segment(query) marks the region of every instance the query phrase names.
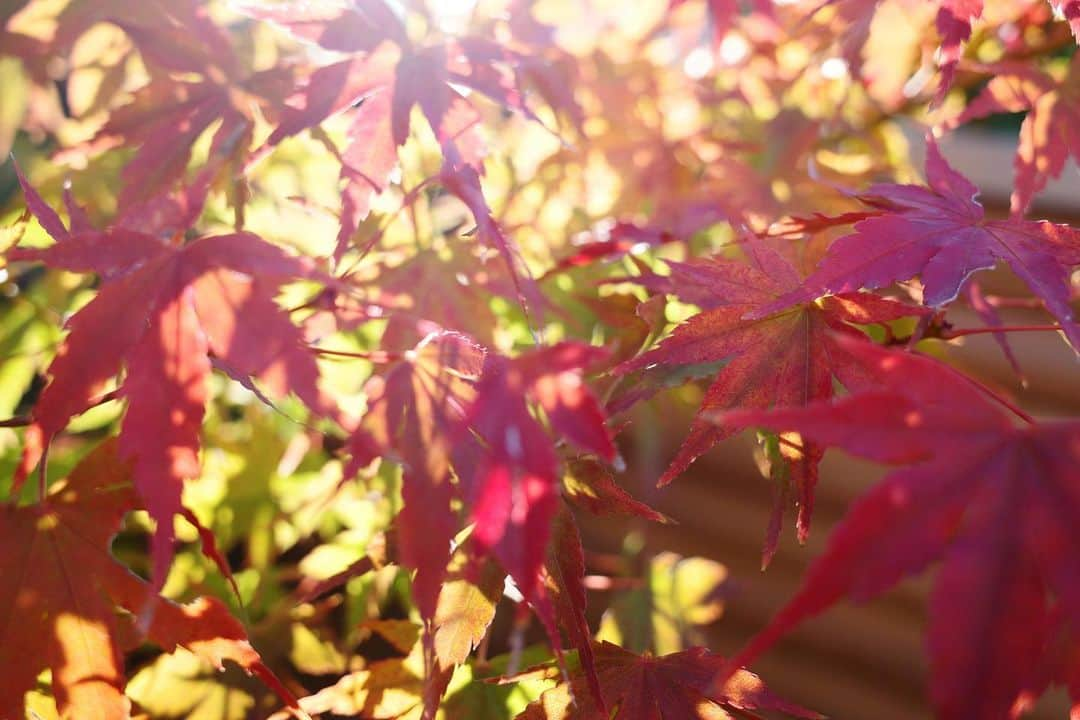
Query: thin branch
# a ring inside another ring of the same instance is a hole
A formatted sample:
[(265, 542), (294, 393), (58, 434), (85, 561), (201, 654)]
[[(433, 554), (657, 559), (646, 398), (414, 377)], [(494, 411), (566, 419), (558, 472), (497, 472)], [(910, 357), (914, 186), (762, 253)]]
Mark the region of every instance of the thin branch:
[(401, 361), (405, 356), (401, 353), (382, 351), (372, 351), (368, 352), (360, 351), (353, 352), (347, 351), (325, 349), (309, 345), (308, 347), (311, 352), (321, 355), (337, 357), (361, 359), (367, 360), (374, 363), (388, 363)]
[(1002, 332), (1027, 332), (1050, 331), (1060, 331), (1062, 328), (1058, 325), (1051, 324), (1047, 325), (1030, 325), (987, 327), (942, 331), (939, 337), (946, 340), (972, 335), (988, 334)]
[(957, 374), (965, 379), (990, 398), (1000, 404), (1025, 422), (1033, 425), (1037, 423), (1034, 417), (1021, 409), (1016, 405), (981, 382), (970, 376), (958, 372)]
[(48, 485), (47, 478), (47, 465), (48, 459), (49, 443), (46, 443), (39, 462), (38, 485), (38, 501), (43, 502), (47, 495), (47, 489)]

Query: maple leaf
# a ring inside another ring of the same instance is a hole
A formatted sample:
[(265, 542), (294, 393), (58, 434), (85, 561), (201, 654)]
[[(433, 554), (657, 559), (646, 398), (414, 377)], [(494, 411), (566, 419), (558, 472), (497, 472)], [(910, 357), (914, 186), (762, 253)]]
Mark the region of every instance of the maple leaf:
[(505, 575), (493, 561), (475, 563), (468, 560), (463, 552), (455, 553), (455, 564), (440, 590), (438, 608), (433, 619), (435, 630), (433, 640), (435, 655), (440, 667), (449, 668), (465, 663), (473, 649), (483, 640), (495, 615), (497, 603), (504, 593)]
[(1014, 161), (1014, 188), (1011, 198), (1011, 211), (1015, 214), (1025, 213), (1035, 196), (1044, 189), (1049, 179), (1060, 176), (1069, 157), (1080, 160), (1080, 134), (1075, 129), (1080, 121), (1080, 59), (1074, 57), (1064, 79), (1058, 80), (1032, 66), (1003, 63), (987, 67), (993, 74), (988, 83), (951, 125), (958, 125), (994, 114), (1027, 112), (1020, 127), (1017, 151)]
[(956, 299), (965, 280), (977, 270), (991, 268), (1000, 260), (1007, 264), (1044, 303), (1050, 313), (1057, 317), (1069, 342), (1080, 351), (1080, 327), (1074, 322), (1070, 302), (1070, 269), (1080, 263), (1080, 232), (1066, 225), (1018, 219), (986, 220), (983, 207), (974, 200), (979, 189), (947, 164), (933, 139), (928, 142), (926, 168), (929, 187), (906, 185), (875, 185), (861, 196), (864, 201), (890, 211), (856, 223), (854, 232), (835, 241), (818, 267), (799, 288), (750, 313), (750, 317), (762, 317), (792, 303), (805, 302), (829, 293), (843, 293), (862, 288), (877, 288), (918, 275), (922, 281), (924, 304), (938, 308)]
[(17, 488), (43, 456), (51, 439), (75, 416), (93, 405), (104, 384), (126, 369), (118, 394), (129, 401), (120, 436), (121, 453), (134, 461), (134, 481), (157, 525), (153, 543), (155, 581), (163, 583), (172, 554), (173, 516), (180, 511), (182, 480), (199, 476), (198, 450), (212, 357), (229, 374), (247, 385), (256, 376), (275, 397), (294, 391), (315, 411), (333, 415), (333, 404), (317, 388), (318, 368), (303, 343), (303, 336), (272, 299), (280, 283), (291, 278), (317, 277), (309, 261), (292, 257), (250, 233), (205, 237), (182, 246), (164, 243), (154, 236), (120, 227), (70, 234), (29, 185), (23, 184), (31, 211), (37, 211), (58, 242), (44, 249), (15, 248), (5, 253), (9, 260), (41, 261), (51, 268), (98, 273), (105, 281), (94, 298), (67, 321), (68, 332), (47, 372), (51, 379), (36, 402), (15, 484)]
[(344, 471), (348, 478), (377, 454), (399, 458), (404, 468), (402, 493), (404, 504), (397, 522), (402, 562), (418, 570), (413, 585), (414, 596), (423, 618), (434, 617), (440, 587), (446, 575), (452, 538), (458, 529), (450, 504), (455, 494), (450, 475), (450, 462), (457, 425), (462, 421), (475, 396), (474, 384), (483, 369), (485, 351), (463, 335), (450, 332), (437, 332), (429, 335), (383, 375), (378, 375), (367, 385), (368, 409), (350, 443), (353, 459)]
[(493, 216), (492, 212), (484, 197), (478, 172), (472, 165), (465, 161), (453, 145), (444, 145), (445, 161), (440, 172), (440, 181), (444, 187), (461, 200), (472, 214), (476, 223), (476, 235), (480, 242), (497, 251), (501, 257), (513, 282), (521, 305), (527, 314), (530, 307), (539, 310), (542, 302), (540, 291), (523, 260), (516, 245), (504, 232)]
[(341, 178), (344, 182), (342, 222), (335, 255), (339, 259), (346, 249), (349, 238), (369, 211), (372, 196), (382, 191), (396, 161), (396, 148), (407, 141), (412, 107), (419, 107), (440, 144), (447, 146), (477, 123), (477, 114), (470, 99), (457, 88), (463, 87), (534, 119), (538, 119), (524, 102), (520, 87), (525, 73), (543, 79), (534, 61), (493, 41), (477, 37), (439, 39), (424, 45), (410, 41), (403, 20), (384, 0), (367, 0), (349, 5), (338, 3), (293, 4), (271, 9), (253, 6), (246, 8), (250, 15), (275, 22), (299, 37), (319, 43), (327, 49), (352, 53), (351, 57), (317, 69), (290, 99), (279, 123), (267, 141), (267, 148), (348, 108), (360, 104), (347, 134), (349, 144), (339, 156), (342, 163)]
[(1006, 332), (998, 330), (1004, 326), (998, 311), (991, 302), (983, 293), (980, 285), (976, 281), (972, 280), (967, 283), (966, 298), (969, 304), (982, 320), (987, 327), (994, 331), (993, 338), (999, 347), (1021, 383), (1026, 386), (1027, 380), (1014, 353)]
[(588, 458), (578, 458), (567, 463), (567, 471), (564, 475), (564, 494), (571, 503), (595, 515), (622, 515), (641, 518), (662, 523), (672, 523), (671, 519), (644, 503), (637, 500), (615, 482), (610, 472), (601, 462)]
[(688, 239), (696, 232), (727, 217), (715, 208), (708, 209), (692, 207), (680, 208), (677, 222), (670, 223), (671, 229), (662, 225), (643, 226), (632, 222), (620, 221), (599, 237), (577, 245), (572, 254), (557, 261), (545, 275), (557, 273), (571, 268), (585, 266), (601, 260), (617, 259), (629, 253), (636, 253), (649, 246), (656, 246)]
[(403, 22), (384, 0), (357, 0), (351, 3), (338, 0), (316, 0), (302, 3), (258, 4), (239, 4), (238, 7), (251, 16), (280, 25), (297, 37), (315, 43), (329, 50), (352, 53), (374, 50), (386, 39), (403, 44), (408, 42)]
[[(959, 62), (963, 57), (964, 45), (971, 37), (972, 23), (982, 17), (985, 0), (934, 0), (938, 10), (935, 17), (935, 25), (940, 41), (936, 59), (941, 75), (934, 101), (940, 103), (952, 85)], [(844, 56), (852, 67), (858, 68), (863, 65), (860, 53), (867, 40), (880, 0), (825, 0), (814, 9), (813, 14), (827, 7), (836, 8), (836, 14), (849, 24), (841, 38)], [(1080, 2), (1070, 0), (1060, 3), (1051, 0), (1050, 5), (1056, 9), (1059, 5), (1062, 15), (1069, 21), (1074, 37), (1080, 37)]]
[(599, 708), (585, 690), (585, 679), (579, 671), (571, 677), (571, 681), (546, 692), (518, 716), (518, 720), (678, 720), (758, 717), (757, 711), (776, 712), (799, 718), (818, 718), (822, 716), (780, 699), (768, 690), (758, 676), (741, 669), (718, 692), (711, 689), (712, 680), (726, 659), (699, 647), (662, 656), (638, 655), (605, 641), (595, 646), (595, 655), (601, 689), (606, 706), (613, 709), (613, 715)]
[(558, 503), (558, 460), (550, 435), (530, 412), (526, 400), (532, 400), (544, 413), (552, 430), (578, 447), (611, 461), (616, 453), (599, 404), (580, 378), (580, 370), (606, 357), (605, 351), (577, 343), (564, 342), (511, 359), (489, 353), (473, 404), (460, 425), (458, 438), (474, 433), (484, 445), (482, 454), (458, 452), (454, 464), (463, 484), (462, 491), (475, 526), (471, 539), (480, 554), (492, 554), (498, 559), (517, 584), (525, 598), (537, 606), (551, 636), (556, 637), (550, 615), (543, 609), (546, 604), (540, 573)]
[(941, 100), (951, 86), (957, 65), (963, 54), (963, 44), (970, 38), (972, 20), (981, 17), (983, 10), (983, 0), (940, 0), (939, 7), (935, 23), (941, 39), (938, 61), (941, 72), (941, 79), (937, 93), (937, 100)]
[[(54, 695), (62, 718), (126, 719), (130, 704), (123, 692), (125, 681), (120, 638), (127, 622), (149, 611), (148, 638), (170, 652), (179, 644), (219, 669), (226, 658), (270, 681), (288, 703), (296, 706), (250, 646), (242, 627), (217, 600), (202, 598), (182, 607), (155, 595), (150, 587), (112, 557), (108, 548), (126, 513), (138, 507), (128, 468), (120, 459), (116, 441), (107, 441), (84, 459), (67, 480), (54, 486), (42, 503), (21, 507), (6, 505), (0, 513), (0, 534), (6, 547), (14, 549), (0, 557), (0, 569), (11, 581), (0, 598), (0, 660), (6, 670), (0, 683), (0, 716), (23, 717), (23, 698), (43, 669), (51, 668)], [(131, 614), (118, 618), (113, 608), (117, 605)]]
[(155, 69), (220, 76), (235, 72), (238, 62), (230, 36), (213, 21), (206, 5), (196, 0), (148, 0), (135, 6), (117, 2), (70, 3), (57, 14), (55, 32), (49, 48), (58, 55), (68, 52), (77, 39), (97, 23), (111, 23), (123, 29)]
[(387, 350), (409, 349), (431, 332), (430, 324), (464, 333), (485, 345), (493, 345), (493, 330), (497, 325), (497, 319), (490, 306), (491, 295), (499, 295), (514, 300), (516, 294), (509, 282), (495, 280), (479, 262), (474, 251), (464, 243), (454, 242), (449, 246), (452, 252), (448, 258), (433, 249), (418, 253), (399, 265), (375, 264), (373, 272), (378, 281), (374, 301), (389, 312), (388, 325), (381, 339), (382, 347)]
[(566, 506), (562, 504), (554, 519), (552, 533), (545, 564), (548, 590), (553, 598), (557, 618), (567, 632), (572, 646), (578, 650), (578, 656), (594, 703), (603, 711), (605, 703), (599, 682), (592, 645), (592, 636), (586, 616), (587, 596), (584, 580), (586, 571), (584, 550), (576, 522)]
[[(720, 410), (797, 406), (833, 396), (833, 376), (850, 388), (865, 382), (856, 360), (835, 342), (835, 333), (864, 337), (852, 324), (882, 323), (921, 313), (918, 308), (871, 294), (849, 293), (827, 298), (820, 302), (779, 300), (801, 284), (797, 271), (784, 257), (761, 243), (749, 242), (749, 262), (715, 259), (669, 264), (671, 276), (644, 276), (636, 281), (652, 290), (671, 293), (704, 309), (679, 326), (654, 349), (616, 367), (616, 372), (624, 374), (643, 369), (664, 369), (726, 362), (709, 385), (688, 436), (657, 484), (666, 485), (683, 472), (691, 463), (717, 443), (743, 429), (738, 426), (714, 421), (713, 416)], [(804, 540), (809, 529), (820, 449), (810, 446), (789, 460), (799, 508), (798, 534)], [(774, 553), (779, 525), (766, 539), (765, 561)]]
[(242, 142), (250, 130), (248, 126), (249, 119), (233, 105), (227, 88), (205, 83), (177, 83), (149, 84), (135, 93), (130, 103), (115, 110), (92, 142), (94, 147), (103, 149), (119, 145), (137, 146), (138, 150), (122, 171), (124, 186), (118, 201), (121, 207), (144, 201), (170, 188), (184, 173), (190, 160), (191, 149), (197, 139), (216, 121), (223, 120), (212, 141), (216, 152), (210, 157), (223, 160), (235, 150), (246, 150), (246, 143)]
[(928, 639), (932, 702), (942, 718), (1005, 717), (1040, 658), (1049, 623), (1048, 590), (1060, 598), (1075, 623), (1080, 605), (1080, 539), (1076, 531), (1080, 517), (1080, 422), (1036, 423), (1018, 428), (981, 387), (941, 363), (921, 356), (890, 351), (841, 338), (841, 345), (876, 374), (878, 386), (830, 403), (819, 402), (801, 409), (737, 413), (730, 421), (799, 433), (802, 438), (881, 462), (911, 466), (893, 472), (858, 500), (831, 536), (824, 554), (815, 561), (798, 593), (732, 663), (736, 666), (750, 662), (798, 623), (826, 609), (844, 597), (866, 601), (937, 561), (942, 563), (930, 598)]
[[(484, 610), (487, 591), (467, 578), (445, 585), (451, 541), (459, 526), (451, 502), (462, 498), (475, 526), (468, 542), (476, 555), (494, 555), (536, 608), (551, 636), (556, 639), (553, 613), (543, 589), (541, 570), (558, 501), (558, 460), (549, 434), (529, 411), (530, 400), (542, 409), (551, 429), (579, 447), (611, 460), (615, 451), (598, 403), (581, 381), (578, 371), (605, 356), (603, 351), (568, 342), (511, 359), (488, 354), (463, 335), (450, 332), (432, 333), (386, 374), (369, 383), (369, 408), (350, 444), (353, 458), (346, 470), (347, 476), (379, 455), (399, 458), (404, 466), (403, 489), (404, 506), (396, 521), (404, 564), (417, 569), (413, 593), (422, 616), (433, 623), (434, 633), (432, 648), (441, 669), (462, 663), (487, 622), (459, 616), (460, 608), (445, 609), (453, 597)], [(451, 464), (460, 482), (451, 482)]]
[(247, 153), (257, 108), (265, 110), (277, 104), (291, 82), (292, 69), (283, 66), (257, 72), (245, 72), (228, 34), (210, 19), (204, 3), (188, 0), (173, 2), (151, 0), (134, 9), (111, 3), (75, 3), (60, 15), (54, 45), (68, 45), (97, 22), (109, 22), (121, 28), (131, 38), (152, 73), (148, 83), (134, 92), (130, 101), (112, 111), (107, 121), (88, 143), (64, 151), (108, 149), (123, 144), (138, 148), (121, 173), (124, 183), (118, 203), (121, 208), (145, 202), (170, 188), (185, 173), (195, 141), (215, 123), (221, 122), (213, 135), (207, 167), (213, 168), (215, 175), (242, 153)]

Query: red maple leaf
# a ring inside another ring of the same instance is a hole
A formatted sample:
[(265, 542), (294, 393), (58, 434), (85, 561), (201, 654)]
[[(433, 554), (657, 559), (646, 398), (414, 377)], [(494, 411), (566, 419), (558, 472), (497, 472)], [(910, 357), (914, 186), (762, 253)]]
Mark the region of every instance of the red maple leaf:
[(133, 5), (121, 1), (105, 0), (100, 2), (68, 4), (57, 14), (55, 31), (49, 43), (50, 50), (59, 55), (67, 54), (80, 36), (99, 23), (111, 23), (123, 28), (155, 71), (165, 69), (185, 73), (213, 74), (219, 77), (236, 72), (239, 64), (231, 38), (212, 18), (208, 7), (198, 0), (149, 0)]
[[(852, 325), (880, 323), (919, 314), (920, 309), (871, 294), (851, 293), (830, 297), (819, 303), (810, 301), (779, 302), (802, 282), (794, 267), (779, 254), (760, 243), (748, 243), (750, 262), (715, 259), (670, 264), (671, 276), (645, 276), (637, 281), (655, 291), (669, 292), (704, 309), (679, 326), (654, 349), (617, 367), (621, 374), (643, 369), (665, 370), (698, 365), (726, 363), (711, 382), (689, 434), (658, 484), (668, 484), (711, 447), (742, 429), (735, 425), (715, 422), (713, 415), (723, 410), (796, 406), (832, 397), (834, 376), (847, 387), (859, 387), (865, 382), (858, 361), (835, 341), (835, 333), (864, 338)], [(802, 455), (789, 463), (797, 493), (799, 537), (804, 539), (808, 533), (821, 450), (809, 445)], [(779, 524), (766, 540), (765, 560), (774, 552)]]
[[(280, 10), (251, 9), (253, 15), (270, 19), (310, 39), (325, 38), (336, 49), (354, 52), (351, 58), (315, 70), (293, 97), (266, 145), (271, 146), (351, 106), (357, 106), (345, 149), (338, 154), (342, 167), (343, 203), (335, 256), (338, 261), (348, 249), (350, 239), (369, 212), (372, 197), (383, 190), (396, 162), (396, 149), (408, 139), (411, 108), (419, 107), (442, 147), (446, 159), (438, 178), (442, 185), (465, 203), (474, 216), (479, 241), (501, 254), (523, 307), (539, 307), (539, 294), (516, 247), (497, 224), (483, 196), (480, 184), (481, 147), (468, 135), (478, 122), (477, 110), (455, 86), (468, 88), (502, 105), (535, 118), (522, 99), (516, 67), (527, 67), (526, 57), (483, 38), (441, 39), (423, 46), (410, 42), (399, 17), (378, 0), (332, 10), (321, 6), (294, 8), (285, 14)], [(374, 37), (357, 37), (351, 46), (327, 25), (336, 21), (379, 28)]]
[(569, 681), (546, 692), (517, 716), (517, 720), (606, 720), (613, 717), (619, 720), (701, 720), (737, 717), (750, 719), (760, 717), (758, 711), (781, 713), (790, 717), (817, 719), (822, 716), (781, 699), (767, 689), (758, 676), (741, 669), (718, 691), (711, 689), (712, 681), (726, 660), (699, 647), (662, 656), (638, 655), (607, 642), (595, 646), (595, 657), (601, 691), (607, 709), (613, 709), (614, 715), (599, 707), (586, 690), (586, 678), (578, 671)]
[(640, 518), (665, 524), (673, 521), (663, 514), (633, 497), (629, 493), (616, 483), (607, 467), (594, 459), (586, 458), (579, 458), (569, 462), (564, 480), (564, 495), (572, 504), (596, 516), (619, 515)]
[(863, 288), (876, 288), (919, 275), (923, 285), (923, 303), (938, 308), (956, 299), (965, 280), (975, 271), (993, 267), (999, 260), (1007, 264), (1031, 289), (1059, 321), (1070, 343), (1080, 351), (1080, 327), (1074, 322), (1070, 301), (1070, 271), (1080, 260), (1080, 232), (1066, 225), (1018, 219), (987, 220), (982, 206), (974, 200), (979, 189), (947, 164), (933, 140), (929, 141), (926, 168), (929, 187), (887, 184), (873, 186), (861, 196), (865, 202), (889, 211), (856, 223), (854, 233), (835, 240), (817, 269), (796, 289), (752, 312), (750, 317), (762, 317), (794, 302), (805, 302), (830, 293), (843, 293)]
[[(477, 123), (477, 111), (458, 87), (463, 87), (536, 120), (536, 116), (524, 102), (520, 84), (529, 72), (535, 75), (535, 63), (527, 56), (481, 37), (443, 38), (416, 44), (408, 38), (402, 18), (384, 0), (366, 0), (350, 4), (304, 3), (272, 8), (252, 5), (246, 9), (252, 16), (272, 21), (297, 36), (315, 42), (330, 50), (351, 53), (351, 57), (317, 69), (288, 101), (288, 107), (267, 142), (268, 147), (323, 121), (329, 116), (358, 105), (353, 123), (348, 131), (348, 145), (342, 153), (343, 213), (336, 254), (339, 258), (347, 248), (348, 240), (370, 209), (371, 197), (382, 190), (396, 162), (396, 148), (408, 139), (411, 109), (419, 107), (441, 145), (453, 142)], [(477, 162), (477, 158), (466, 152), (468, 162)]]
[[(584, 616), (584, 588), (569, 589), (552, 604), (541, 575), (559, 504), (559, 461), (551, 434), (559, 435), (580, 448), (611, 461), (616, 453), (599, 404), (581, 380), (580, 371), (607, 356), (603, 350), (567, 342), (510, 359), (490, 354), (459, 333), (441, 331), (430, 334), (389, 371), (368, 383), (369, 409), (349, 444), (353, 457), (345, 472), (347, 477), (379, 455), (399, 460), (403, 466), (403, 508), (396, 520), (403, 563), (416, 569), (414, 596), (423, 618), (435, 617), (440, 588), (447, 575), (451, 541), (461, 525), (452, 507), (455, 500), (463, 501), (468, 520), (475, 525), (469, 542), (478, 556), (494, 555), (531, 603), (558, 649), (556, 614), (562, 618), (576, 646), (590, 638)], [(575, 547), (564, 520), (555, 536), (568, 553)], [(543, 410), (550, 432), (530, 411), (530, 403)], [(552, 566), (549, 572), (583, 574), (583, 559), (579, 569)], [(459, 482), (452, 482), (451, 465)]]
[(939, 86), (937, 96), (940, 101), (951, 86), (957, 65), (963, 54), (963, 44), (970, 38), (972, 20), (981, 17), (983, 10), (983, 0), (940, 0), (939, 7), (935, 22), (941, 39), (938, 61), (942, 76)]
[(798, 432), (802, 438), (885, 463), (910, 465), (893, 472), (859, 499), (832, 535), (824, 554), (816, 560), (796, 596), (733, 662), (733, 666), (747, 664), (800, 622), (825, 610), (844, 597), (866, 601), (937, 561), (942, 562), (930, 601), (928, 635), (932, 700), (941, 718), (1006, 717), (1040, 659), (1050, 625), (1049, 591), (1061, 600), (1071, 623), (1080, 619), (1080, 434), (1080, 421), (1040, 423), (1019, 427), (983, 389), (945, 365), (925, 357), (887, 350), (842, 338), (838, 342), (876, 375), (878, 386), (830, 403), (820, 402), (801, 409), (735, 413), (728, 422)]
[(47, 498), (38, 504), (21, 507), (6, 505), (0, 511), (0, 539), (9, 551), (0, 556), (0, 570), (9, 581), (0, 595), (0, 659), (5, 670), (0, 680), (0, 717), (24, 717), (23, 700), (43, 669), (51, 668), (53, 693), (62, 717), (120, 720), (129, 716), (130, 703), (123, 693), (125, 681), (121, 637), (133, 637), (135, 617), (149, 614), (147, 637), (170, 653), (179, 644), (219, 668), (226, 659), (263, 678), (294, 708), (297, 703), (261, 661), (241, 626), (216, 599), (202, 598), (183, 607), (161, 597), (110, 555), (109, 547), (126, 513), (138, 506), (128, 469), (118, 456), (117, 443), (111, 439), (87, 456), (67, 480), (54, 486)]
[(567, 633), (572, 646), (578, 650), (578, 656), (594, 703), (603, 710), (605, 704), (594, 659), (592, 635), (586, 615), (587, 594), (584, 582), (586, 568), (584, 551), (579, 531), (573, 516), (564, 503), (554, 518), (552, 537), (548, 549), (545, 565), (545, 574), (548, 580), (547, 589), (553, 598), (556, 617)]
[(107, 2), (72, 5), (60, 15), (53, 45), (60, 48), (73, 44), (76, 38), (96, 23), (105, 21), (121, 28), (130, 37), (151, 72), (149, 82), (135, 91), (129, 103), (115, 109), (93, 139), (73, 149), (103, 150), (122, 144), (138, 148), (121, 173), (125, 184), (118, 201), (121, 209), (144, 202), (169, 190), (185, 173), (195, 141), (215, 123), (221, 122), (213, 134), (208, 165), (218, 171), (247, 151), (257, 107), (264, 113), (280, 102), (291, 83), (292, 69), (282, 66), (252, 73), (244, 68), (227, 33), (210, 19), (205, 3), (189, 0), (174, 2), (150, 0), (137, 6)]
[(439, 179), (443, 186), (465, 204), (473, 216), (476, 223), (476, 236), (481, 243), (498, 252), (506, 267), (522, 307), (528, 313), (530, 308), (537, 312), (541, 310), (542, 296), (515, 243), (508, 237), (495, 219), (484, 197), (479, 174), (475, 167), (464, 159), (453, 144), (444, 144), (445, 161), (441, 169)]
[(1011, 205), (1012, 213), (1019, 214), (1025, 212), (1036, 195), (1044, 189), (1049, 179), (1060, 176), (1069, 157), (1080, 159), (1080, 73), (1080, 58), (1074, 56), (1066, 76), (1060, 81), (1030, 65), (1002, 64), (987, 66), (993, 75), (987, 84), (952, 124), (957, 125), (994, 114), (1027, 112), (1020, 128), (1017, 153), (1014, 159), (1015, 174)]
[(602, 260), (611, 260), (652, 247), (674, 242), (685, 242), (698, 231), (734, 216), (712, 202), (704, 203), (691, 202), (664, 213), (674, 216), (666, 223), (663, 218), (654, 217), (648, 226), (629, 221), (618, 221), (609, 229), (603, 229), (580, 244), (576, 244), (572, 254), (559, 260), (545, 275), (551, 275), (568, 269), (587, 265)]
[(403, 464), (403, 507), (396, 520), (402, 562), (417, 570), (413, 583), (413, 594), (423, 618), (434, 617), (440, 588), (447, 572), (451, 541), (459, 527), (450, 505), (456, 494), (449, 475), (457, 425), (462, 422), (476, 394), (475, 385), (483, 369), (485, 350), (461, 334), (437, 331), (427, 336), (384, 374), (377, 375), (367, 384), (368, 409), (350, 443), (352, 460), (344, 471), (347, 478), (378, 455), (395, 458)]
[(30, 186), (23, 183), (28, 205), (58, 242), (44, 249), (15, 248), (6, 253), (8, 260), (42, 261), (50, 268), (101, 275), (104, 281), (95, 298), (68, 319), (68, 332), (47, 372), (50, 380), (35, 403), (15, 486), (42, 460), (51, 439), (65, 427), (70, 419), (95, 404), (104, 384), (125, 370), (118, 395), (129, 401), (120, 434), (121, 453), (134, 462), (133, 479), (157, 525), (153, 543), (155, 581), (163, 582), (172, 556), (173, 516), (179, 511), (183, 480), (199, 476), (198, 448), (207, 393), (206, 382), (212, 362), (246, 385), (255, 377), (270, 394), (279, 397), (293, 391), (315, 411), (333, 415), (333, 405), (317, 388), (318, 368), (299, 331), (273, 299), (282, 281), (318, 277), (310, 261), (294, 257), (248, 233), (205, 237), (183, 245), (167, 243), (154, 236), (122, 227), (70, 233)]
[(487, 355), (483, 376), (478, 384), (476, 398), (459, 427), (460, 437), (475, 433), (484, 447), (478, 457), (459, 452), (455, 464), (474, 526), (472, 538), (479, 552), (494, 554), (518, 585), (524, 597), (535, 603), (543, 599), (540, 569), (543, 563), (552, 522), (558, 506), (559, 463), (551, 436), (529, 410), (529, 400), (542, 410), (553, 432), (580, 448), (611, 461), (616, 453), (599, 403), (580, 378), (581, 369), (595, 364), (607, 356), (603, 350), (569, 342), (534, 351), (513, 359), (491, 354)]
[[(374, 294), (373, 300), (389, 314), (387, 329), (381, 339), (382, 349), (392, 351), (409, 349), (432, 331), (431, 324), (464, 333), (485, 345), (492, 345), (497, 319), (489, 304), (493, 295), (500, 295), (512, 300), (516, 298), (514, 288), (498, 272), (494, 278), (477, 256), (475, 246), (451, 240), (448, 244), (452, 252), (448, 257), (435, 249), (423, 250), (397, 265), (386, 263), (370, 263), (358, 275), (360, 287), (370, 287)], [(377, 283), (364, 283), (368, 277), (377, 279)]]
[[(460, 495), (475, 526), (472, 539), (480, 554), (494, 553), (530, 599), (534, 598), (558, 496), (559, 462), (550, 433), (530, 412), (530, 402), (542, 410), (552, 432), (580, 448), (611, 461), (616, 453), (599, 404), (580, 378), (580, 370), (606, 357), (605, 351), (574, 343), (563, 343), (510, 359), (488, 353), (459, 333), (441, 331), (430, 334), (390, 370), (369, 382), (369, 409), (349, 445), (354, 458), (345, 471), (347, 476), (379, 455), (399, 460), (404, 466), (406, 503), (398, 522), (402, 551), (429, 580), (422, 584), (418, 600), (422, 608), (433, 611), (455, 527), (449, 501)], [(460, 479), (460, 485), (450, 483), (451, 464)], [(406, 549), (415, 537), (416, 553)]]

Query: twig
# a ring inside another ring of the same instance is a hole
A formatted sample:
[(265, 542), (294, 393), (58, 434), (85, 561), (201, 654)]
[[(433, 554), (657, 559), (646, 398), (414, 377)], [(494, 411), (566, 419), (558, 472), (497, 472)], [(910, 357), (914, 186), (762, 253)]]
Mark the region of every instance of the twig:
[(309, 345), (309, 350), (315, 354), (338, 357), (361, 359), (367, 360), (374, 363), (388, 363), (401, 361), (404, 357), (402, 353), (382, 351), (372, 351), (368, 352), (360, 351), (353, 352), (347, 351), (325, 349)]
[(1058, 325), (1050, 324), (1052, 325), (1031, 325), (1009, 326), (974, 328), (955, 330), (948, 330), (942, 331), (938, 337), (945, 340), (972, 335), (989, 334), (1003, 332), (1026, 332), (1049, 331), (1060, 331), (1062, 328)]

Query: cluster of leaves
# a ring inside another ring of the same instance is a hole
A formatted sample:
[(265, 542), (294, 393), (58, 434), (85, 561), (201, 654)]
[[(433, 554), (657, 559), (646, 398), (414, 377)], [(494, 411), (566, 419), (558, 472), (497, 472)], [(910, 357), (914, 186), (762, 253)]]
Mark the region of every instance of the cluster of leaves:
[[(4, 211), (0, 452), (5, 466), (0, 565), (12, 580), (0, 594), (0, 715), (71, 718), (304, 716), (593, 718), (818, 717), (772, 694), (744, 667), (796, 625), (845, 598), (867, 600), (941, 559), (929, 613), (930, 696), (939, 718), (998, 718), (1018, 715), (1051, 684), (1066, 684), (1080, 711), (1080, 421), (1038, 420), (948, 361), (949, 340), (989, 331), (1014, 365), (1009, 330), (1049, 330), (1080, 352), (1073, 271), (1080, 262), (1080, 230), (1027, 216), (1042, 191), (1080, 151), (1075, 39), (1080, 2), (874, 0), (606, 2), (361, 0), (223, 4), (181, 1), (31, 0), (0, 6), (0, 152), (14, 151), (0, 178)], [(828, 446), (899, 466), (850, 509), (790, 604), (731, 662), (703, 648), (696, 626), (715, 620), (723, 571), (711, 561), (665, 555), (630, 562), (586, 554), (578, 525), (591, 515), (624, 515), (641, 528), (670, 519), (630, 495), (616, 479), (650, 397), (700, 379), (707, 382), (695, 420), (659, 483), (671, 483), (724, 438), (755, 427), (777, 501), (764, 541), (763, 566), (774, 556), (791, 505), (800, 542), (808, 537), (820, 462)], [(985, 117), (1022, 112), (1010, 214), (1002, 219), (975, 201), (980, 189), (946, 162), (937, 140)], [(1001, 265), (1031, 292), (1013, 300), (1055, 321), (1009, 328), (973, 276)], [(589, 587), (619, 588), (594, 633), (586, 601)], [(925, 184), (908, 160), (925, 133)], [(953, 328), (966, 309), (987, 328)]]

